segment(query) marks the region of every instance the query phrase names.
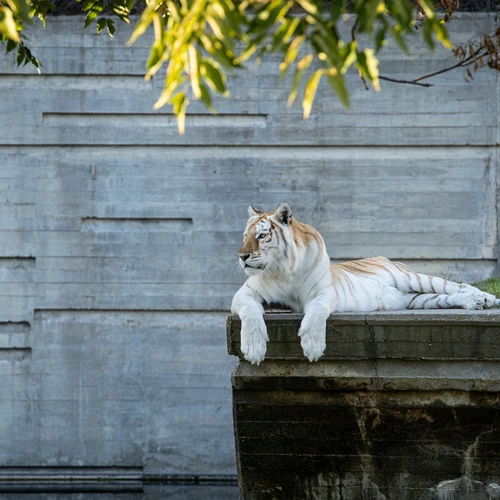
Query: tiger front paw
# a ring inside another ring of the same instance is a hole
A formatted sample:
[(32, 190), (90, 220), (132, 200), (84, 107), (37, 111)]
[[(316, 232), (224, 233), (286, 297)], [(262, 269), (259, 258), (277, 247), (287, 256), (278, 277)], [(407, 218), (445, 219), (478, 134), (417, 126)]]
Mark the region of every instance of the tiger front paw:
[(268, 337), (267, 330), (263, 317), (253, 318), (242, 321), (241, 336), (241, 350), (246, 360), (253, 364), (258, 365), (264, 360), (266, 352)]
[(326, 323), (324, 327), (316, 328), (300, 329), (299, 334), (301, 340), (301, 344), (305, 357), (311, 362), (317, 361), (323, 354), (326, 347)]

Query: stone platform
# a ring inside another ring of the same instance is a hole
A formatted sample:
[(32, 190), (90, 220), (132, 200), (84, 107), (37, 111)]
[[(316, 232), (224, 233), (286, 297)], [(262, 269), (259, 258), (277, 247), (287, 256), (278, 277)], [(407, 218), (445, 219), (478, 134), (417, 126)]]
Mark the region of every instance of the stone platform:
[[(327, 327), (327, 349), (319, 362), (311, 363), (303, 356), (297, 334), (302, 314), (267, 314), (265, 318), (270, 337), (266, 360), (257, 367), (242, 360), (232, 375), (234, 420), (240, 490), (244, 500), (305, 500), (309, 499), (350, 500), (487, 500), (500, 498), (500, 310), (476, 311), (447, 310), (443, 311), (408, 311), (331, 315)], [(240, 319), (231, 315), (227, 324), (229, 353), (240, 357)]]

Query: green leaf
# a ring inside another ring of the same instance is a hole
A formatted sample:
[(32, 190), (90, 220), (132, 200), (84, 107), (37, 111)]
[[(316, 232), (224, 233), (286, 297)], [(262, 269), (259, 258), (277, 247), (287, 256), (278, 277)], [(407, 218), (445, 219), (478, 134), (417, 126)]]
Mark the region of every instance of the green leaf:
[(226, 76), (221, 70), (220, 65), (213, 60), (207, 58), (203, 58), (200, 62), (200, 73), (204, 78), (209, 87), (218, 92), (226, 96), (230, 95), (229, 94), (226, 87)]
[[(91, 9), (97, 2), (97, 0), (85, 0), (83, 1), (82, 10), (86, 11)], [(80, 0), (79, 0), (77, 1), (82, 1)]]
[(107, 24), (107, 20), (105, 18), (101, 18), (96, 22), (97, 33), (100, 34)]
[(323, 75), (325, 70), (321, 69), (313, 73), (309, 78), (305, 88), (303, 101), (304, 119), (308, 119), (311, 111), (317, 88), (322, 75)]
[(188, 48), (189, 60), (189, 74), (191, 82), (191, 87), (195, 98), (198, 99), (201, 97), (199, 59), (199, 55), (194, 45), (190, 45)]
[(238, 10), (237, 10), (232, 2), (226, 1), (222, 1), (221, 5), (224, 10), (225, 17), (228, 23), (233, 31), (237, 37), (241, 37), (241, 27), (243, 24), (243, 22)]
[(220, 41), (210, 37), (202, 34), (200, 37), (200, 41), (205, 50), (209, 53), (216, 59), (218, 63), (227, 68), (237, 67), (241, 67), (240, 60), (241, 62), (242, 58), (236, 58), (233, 52), (223, 45)]
[(358, 30), (361, 33), (371, 33), (375, 25), (375, 20), (383, 11), (385, 7), (385, 2), (382, 0), (356, 0), (354, 10), (357, 14)]
[(149, 79), (152, 75), (156, 73), (158, 66), (164, 55), (166, 49), (165, 44), (160, 40), (156, 40), (151, 47), (150, 54), (146, 63), (147, 73), (147, 79)]
[(378, 91), (380, 90), (379, 79), (378, 63), (379, 63), (378, 59), (375, 57), (373, 49), (366, 49), (362, 52), (357, 52), (357, 66), (360, 70), (363, 76), (367, 78), (372, 84), (375, 90)]
[(107, 30), (110, 37), (113, 38), (115, 31), (115, 26), (113, 20), (109, 19), (107, 19)]
[(391, 35), (398, 45), (403, 51), (405, 54), (409, 55), (409, 50), (404, 37), (402, 36), (401, 31), (398, 27), (390, 27), (389, 31)]
[(349, 108), (349, 99), (344, 77), (345, 76), (338, 72), (329, 72), (325, 74), (327, 81), (330, 85), (330, 86), (336, 94), (339, 99), (344, 106), (344, 107)]
[(186, 81), (185, 76), (178, 81), (175, 81), (165, 88), (160, 97), (152, 108), (156, 110), (164, 106), (168, 102), (169, 102), (173, 93)]
[(393, 16), (399, 23), (403, 27), (407, 28), (412, 25), (414, 14), (414, 7), (412, 3), (407, 0), (392, 0), (391, 5), (390, 12)]
[(288, 48), (282, 63), (280, 65), (280, 76), (282, 79), (288, 70), (289, 66), (294, 62), (299, 52), (301, 47), (305, 40), (305, 35), (300, 35), (295, 37), (293, 41), (290, 44)]
[(443, 24), (442, 25), (440, 21), (436, 21), (434, 24), (434, 28), (436, 35), (437, 40), (440, 41), (443, 46), (451, 50), (453, 46), (450, 40), (446, 29)]
[(16, 22), (14, 18), (13, 12), (9, 9), (4, 7), (0, 7), (0, 34), (13, 41), (19, 43), (21, 42)]
[(207, 17), (207, 21), (210, 26), (211, 27), (214, 34), (218, 39), (223, 41), (227, 39), (227, 33), (225, 33), (224, 27), (223, 23), (220, 23), (220, 21), (215, 19), (211, 17)]
[(304, 0), (297, 0), (297, 2), (304, 10), (310, 14), (314, 15), (317, 14), (318, 10), (316, 5), (314, 1)]
[(292, 79), (291, 91), (287, 102), (287, 106), (291, 107), (296, 98), (301, 81), (314, 58), (313, 54), (309, 54), (303, 58), (299, 61), (297, 65), (296, 70)]
[(157, 15), (156, 11), (152, 8), (156, 5), (153, 1), (146, 8), (143, 12), (139, 20), (136, 25), (130, 38), (127, 43), (128, 46), (133, 45), (137, 40), (140, 37), (145, 33)]
[(347, 71), (352, 64), (354, 64), (357, 59), (357, 42), (353, 41), (345, 45), (340, 51), (340, 55), (343, 60), (340, 70), (343, 74)]
[[(19, 20), (29, 22), (30, 19), (31, 1), (25, 0), (3, 0), (0, 4), (0, 10), (3, 10), (4, 8), (12, 13), (14, 17), (18, 18)], [(2, 33), (0, 30), (0, 34)], [(5, 5), (5, 7), (2, 6)]]
[(387, 28), (380, 28), (376, 33), (374, 38), (375, 44), (375, 52), (379, 52), (383, 46), (387, 44), (386, 36), (387, 32)]
[(205, 105), (209, 111), (215, 114), (217, 112), (216, 111), (212, 105), (212, 99), (210, 91), (208, 87), (202, 82), (200, 82), (201, 98), (202, 101)]
[(177, 121), (179, 133), (182, 136), (185, 132), (185, 115), (187, 106), (189, 103), (184, 92), (181, 92), (172, 97), (171, 102), (173, 105), (173, 109), (174, 113), (177, 117)]
[(435, 17), (435, 13), (432, 4), (426, 0), (417, 0), (418, 4), (421, 6), (424, 11), (425, 15), (428, 19), (432, 19)]
[(24, 46), (20, 45), (19, 45), (17, 57), (17, 66), (19, 66), (25, 61), (26, 57), (26, 52)]
[(99, 5), (94, 5), (87, 15), (84, 24), (84, 29), (89, 26), (102, 11), (103, 10), (103, 6)]
[(10, 52), (16, 48), (18, 44), (13, 40), (9, 39), (7, 42), (6, 47), (6, 54)]
[(340, 16), (340, 14), (344, 12), (345, 8), (345, 0), (331, 0), (330, 5), (330, 20), (333, 22), (337, 22)]

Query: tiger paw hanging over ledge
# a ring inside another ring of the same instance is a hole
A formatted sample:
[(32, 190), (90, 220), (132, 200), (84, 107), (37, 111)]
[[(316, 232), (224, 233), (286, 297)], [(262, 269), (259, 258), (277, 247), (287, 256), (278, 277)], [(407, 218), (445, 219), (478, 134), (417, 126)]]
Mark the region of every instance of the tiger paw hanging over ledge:
[(487, 309), (500, 304), (499, 299), (468, 284), (460, 284), (440, 278), (416, 273), (404, 264), (391, 261), (385, 257), (377, 257), (347, 262), (335, 265), (331, 264), (321, 235), (312, 226), (299, 222), (293, 217), (289, 206), (283, 202), (273, 211), (265, 213), (251, 207), (239, 255), (240, 264), (249, 278), (232, 299), (232, 312), (238, 315), (241, 321), (240, 344), (239, 349), (245, 359), (257, 365), (266, 357), (268, 334), (263, 317), (265, 303), (281, 303), (298, 313), (304, 313), (297, 330), (304, 356), (310, 361), (317, 361), (326, 350), (327, 319), (331, 313), (386, 311), (413, 309), (457, 309), (478, 310)]
[[(500, 310), (492, 309), (485, 311), (449, 310), (391, 311), (360, 313), (333, 313), (326, 322), (326, 347), (321, 361), (349, 362), (387, 360), (403, 360), (490, 361), (500, 361)], [(269, 336), (269, 340), (265, 357), (266, 361), (290, 361), (307, 366), (312, 370), (315, 365), (309, 364), (302, 351), (297, 334), (304, 315), (284, 312), (280, 313), (265, 314), (264, 318)], [(236, 315), (231, 315), (227, 322), (227, 333), (228, 353), (245, 360), (241, 345), (241, 319)]]

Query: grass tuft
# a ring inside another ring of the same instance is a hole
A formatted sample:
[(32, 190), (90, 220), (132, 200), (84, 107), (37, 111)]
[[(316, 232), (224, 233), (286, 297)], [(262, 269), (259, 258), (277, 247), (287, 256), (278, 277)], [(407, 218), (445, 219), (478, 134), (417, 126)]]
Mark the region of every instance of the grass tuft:
[(472, 287), (473, 285), (481, 290), (494, 295), (498, 298), (500, 298), (500, 277), (495, 277), (491, 278), (472, 283)]

